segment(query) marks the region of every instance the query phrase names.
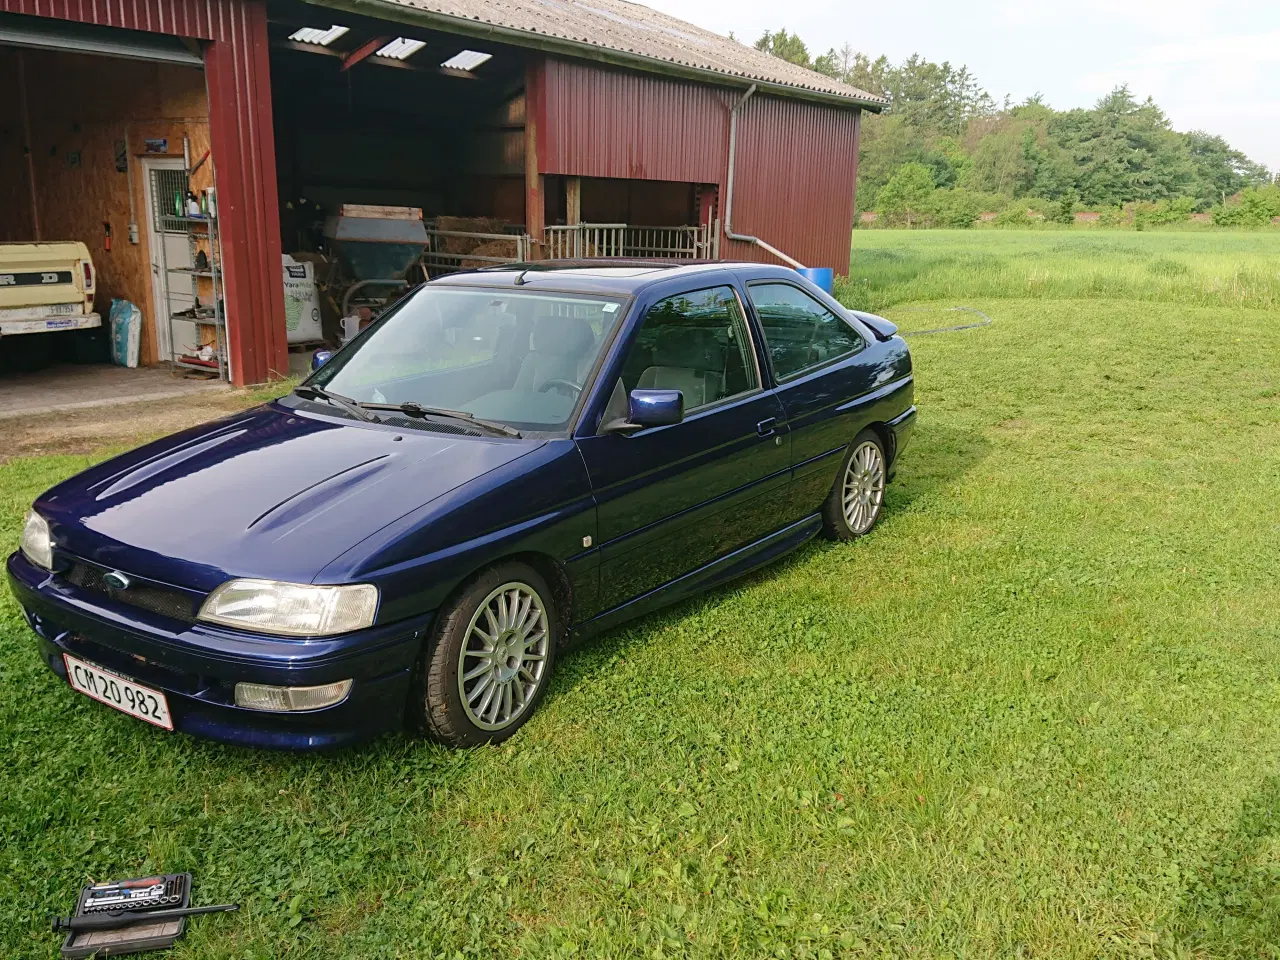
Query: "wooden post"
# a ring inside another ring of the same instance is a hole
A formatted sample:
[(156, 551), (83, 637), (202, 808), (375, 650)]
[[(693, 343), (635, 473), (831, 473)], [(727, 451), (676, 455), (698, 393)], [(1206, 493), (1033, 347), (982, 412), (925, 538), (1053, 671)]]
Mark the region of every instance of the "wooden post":
[(545, 61), (540, 57), (531, 57), (526, 68), (525, 185), (525, 208), (526, 230), (531, 239), (530, 259), (541, 259), (545, 240), (545, 179), (541, 170), (539, 140), (545, 120)]
[(38, 242), (42, 239), (40, 226), (34, 160), (34, 148), (32, 139), (28, 103), (24, 53), (20, 50), (16, 53), (23, 142), (22, 148), (25, 158), (31, 210), (32, 230), (32, 239)]
[(697, 224), (702, 225), (713, 223), (716, 215), (718, 188), (716, 184), (698, 184), (695, 199)]
[(571, 226), (581, 223), (581, 177), (566, 177), (565, 182), (566, 206), (566, 223)]

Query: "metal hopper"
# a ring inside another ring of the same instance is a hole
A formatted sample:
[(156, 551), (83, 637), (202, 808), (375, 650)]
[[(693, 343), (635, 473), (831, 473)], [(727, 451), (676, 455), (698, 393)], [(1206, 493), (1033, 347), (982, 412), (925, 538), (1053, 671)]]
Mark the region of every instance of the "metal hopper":
[(428, 239), (420, 208), (343, 204), (337, 216), (330, 217), (325, 221), (324, 234), (332, 250), (344, 265), (351, 279), (361, 281), (404, 278), (409, 267), (420, 257), (427, 245)]

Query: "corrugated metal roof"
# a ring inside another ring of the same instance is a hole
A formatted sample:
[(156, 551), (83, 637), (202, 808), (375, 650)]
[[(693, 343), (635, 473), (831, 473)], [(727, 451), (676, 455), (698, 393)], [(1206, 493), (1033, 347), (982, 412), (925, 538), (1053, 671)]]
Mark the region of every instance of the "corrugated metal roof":
[(740, 87), (755, 82), (774, 93), (858, 105), (878, 110), (889, 101), (642, 5), (621, 0), (309, 0), (317, 5), (341, 8), (399, 20), (426, 23), (443, 30), (503, 40), (510, 43), (603, 60), (637, 68), (722, 82), (732, 78)]

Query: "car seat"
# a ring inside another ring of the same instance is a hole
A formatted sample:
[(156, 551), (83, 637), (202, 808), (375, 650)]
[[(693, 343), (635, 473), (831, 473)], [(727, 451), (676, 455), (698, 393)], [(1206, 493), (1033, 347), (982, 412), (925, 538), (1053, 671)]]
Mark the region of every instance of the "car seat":
[(530, 338), (530, 350), (523, 359), (514, 384), (514, 390), (537, 393), (547, 381), (557, 379), (578, 382), (579, 368), (589, 348), (596, 340), (589, 324), (581, 318), (549, 315), (536, 318)]
[(653, 354), (654, 365), (647, 367), (640, 376), (636, 387), (644, 389), (674, 389), (683, 392), (685, 409), (689, 410), (721, 398), (724, 394), (724, 357), (722, 348), (711, 330), (673, 326), (660, 328)]

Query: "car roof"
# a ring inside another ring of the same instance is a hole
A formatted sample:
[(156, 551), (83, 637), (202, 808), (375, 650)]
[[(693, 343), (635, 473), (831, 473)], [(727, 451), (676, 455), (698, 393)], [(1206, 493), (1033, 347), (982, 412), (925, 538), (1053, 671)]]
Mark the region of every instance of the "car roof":
[(749, 270), (762, 276), (795, 274), (788, 269), (758, 263), (716, 260), (676, 260), (597, 258), (540, 261), (528, 263), (506, 264), (453, 274), (431, 281), (431, 286), (493, 287), (518, 286), (533, 292), (539, 290), (631, 296), (651, 284), (731, 270)]

